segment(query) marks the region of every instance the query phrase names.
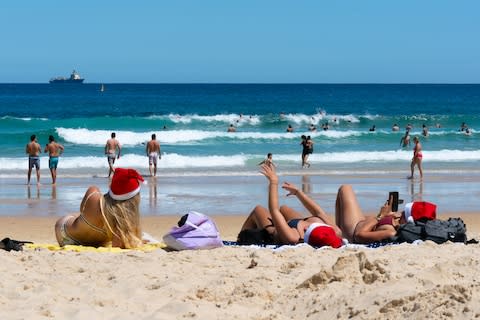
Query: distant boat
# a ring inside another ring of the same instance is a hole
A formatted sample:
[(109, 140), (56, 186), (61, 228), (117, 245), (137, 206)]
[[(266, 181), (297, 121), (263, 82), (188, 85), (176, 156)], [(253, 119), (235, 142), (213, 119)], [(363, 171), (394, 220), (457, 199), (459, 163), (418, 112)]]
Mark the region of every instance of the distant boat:
[(79, 73), (78, 73), (74, 70), (73, 70), (69, 78), (63, 77), (58, 77), (50, 79), (49, 82), (51, 84), (65, 84), (63, 83), (70, 84), (82, 84), (84, 80), (84, 79), (80, 77)]
[(105, 88), (103, 84), (101, 84), (100, 92), (104, 92), (105, 90)]

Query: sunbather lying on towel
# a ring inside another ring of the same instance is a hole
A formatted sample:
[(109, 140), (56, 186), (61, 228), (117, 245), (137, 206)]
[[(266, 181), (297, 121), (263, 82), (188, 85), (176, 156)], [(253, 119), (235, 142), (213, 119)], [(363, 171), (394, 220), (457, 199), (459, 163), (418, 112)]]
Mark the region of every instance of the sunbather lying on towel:
[(80, 213), (76, 215), (68, 215), (58, 220), (55, 225), (55, 232), (57, 240), (60, 246), (69, 245), (74, 245), (103, 246), (111, 242), (113, 247), (127, 248), (134, 248), (142, 245), (139, 215), (140, 192), (140, 187), (143, 177), (136, 171), (132, 169), (128, 169), (116, 168), (111, 183), (109, 192), (103, 195), (98, 188), (94, 186), (88, 188), (82, 201), (80, 207)]
[(241, 232), (245, 230), (262, 229), (266, 230), (271, 237), (272, 243), (279, 244), (297, 244), (303, 242), (316, 246), (328, 245), (337, 248), (342, 246), (341, 231), (319, 205), (294, 185), (290, 183), (286, 182), (281, 187), (288, 191), (290, 195), (295, 195), (311, 214), (311, 216), (305, 218), (298, 212), (287, 206), (279, 206), (278, 195), (278, 177), (273, 166), (263, 165), (261, 173), (269, 180), (269, 210), (261, 206), (257, 205), (252, 211), (241, 228)]
[(335, 214), (336, 219), (336, 223), (342, 231), (344, 236), (349, 242), (362, 244), (385, 240), (394, 236), (399, 225), (406, 223), (405, 217), (402, 213), (392, 212), (391, 203), (392, 198), (382, 206), (377, 216), (365, 216), (362, 212), (355, 195), (354, 191), (350, 185), (342, 185), (339, 189), (337, 194)]

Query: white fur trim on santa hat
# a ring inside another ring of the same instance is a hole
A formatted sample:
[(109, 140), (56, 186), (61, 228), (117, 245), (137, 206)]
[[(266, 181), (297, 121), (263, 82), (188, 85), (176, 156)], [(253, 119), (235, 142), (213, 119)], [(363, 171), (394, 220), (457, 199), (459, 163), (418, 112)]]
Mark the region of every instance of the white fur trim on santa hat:
[(312, 231), (316, 228), (320, 226), (323, 226), (332, 227), (326, 224), (320, 223), (312, 223), (307, 229), (304, 235), (304, 241), (305, 243), (309, 243), (309, 239)]
[(110, 188), (109, 193), (109, 194), (113, 199), (121, 201), (129, 199), (133, 197), (140, 192), (140, 183), (139, 186), (134, 190), (125, 194), (117, 195), (114, 194)]
[(406, 221), (409, 222), (414, 222), (414, 220), (412, 216), (411, 216), (413, 204), (415, 203), (411, 202), (406, 204), (405, 203), (404, 216)]

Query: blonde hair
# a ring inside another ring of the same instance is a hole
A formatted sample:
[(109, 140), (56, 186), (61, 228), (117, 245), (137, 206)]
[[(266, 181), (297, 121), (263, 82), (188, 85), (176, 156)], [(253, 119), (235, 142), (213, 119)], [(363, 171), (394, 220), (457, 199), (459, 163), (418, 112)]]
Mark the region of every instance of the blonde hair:
[(104, 214), (104, 218), (108, 235), (110, 239), (114, 236), (118, 237), (122, 244), (122, 248), (133, 248), (142, 246), (139, 208), (140, 200), (140, 194), (137, 195), (127, 200), (120, 201), (113, 199), (108, 193), (103, 196), (103, 202), (102, 209)]

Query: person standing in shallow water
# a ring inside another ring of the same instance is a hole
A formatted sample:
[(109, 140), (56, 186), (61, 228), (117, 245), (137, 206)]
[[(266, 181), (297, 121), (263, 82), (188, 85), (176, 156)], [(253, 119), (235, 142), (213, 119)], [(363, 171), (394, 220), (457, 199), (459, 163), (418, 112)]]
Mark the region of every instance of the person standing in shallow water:
[[(119, 141), (116, 139), (116, 135), (114, 131), (111, 134), (111, 138), (107, 140), (105, 147), (105, 153), (107, 156), (107, 158), (109, 166), (109, 172), (108, 177), (110, 178), (111, 174), (115, 171), (113, 167), (115, 160), (120, 158), (121, 148)], [(118, 150), (118, 156), (117, 153), (117, 148)]]
[(301, 157), (302, 163), (302, 168), (305, 167), (305, 156), (307, 155), (308, 149), (307, 144), (306, 137), (307, 136), (303, 135), (301, 137), (301, 143), (300, 143), (302, 146), (302, 153)]
[(64, 149), (63, 145), (60, 144), (56, 142), (52, 134), (49, 137), (49, 142), (46, 146), (44, 152), (48, 152), (49, 154), (49, 168), (51, 173), (52, 181), (52, 185), (55, 185), (56, 183), (57, 172), (56, 172), (58, 164), (59, 156), (63, 153)]
[(420, 143), (419, 138), (415, 136), (413, 140), (415, 144), (413, 151), (414, 152), (413, 157), (411, 163), (411, 175), (407, 178), (409, 179), (413, 179), (414, 175), (414, 171), (415, 165), (417, 166), (419, 171), (420, 177), (422, 180), (423, 176), (422, 161), (423, 157), (422, 150), (422, 146)]
[(31, 135), (30, 140), (30, 141), (26, 146), (26, 153), (28, 154), (29, 158), (28, 170), (27, 179), (27, 184), (30, 184), (31, 174), (32, 168), (35, 167), (36, 169), (37, 180), (37, 184), (40, 184), (40, 160), (39, 156), (41, 152), (41, 147), (39, 143), (37, 141), (36, 135)]
[[(158, 141), (156, 139), (156, 134), (152, 134), (151, 136), (151, 140), (147, 143), (146, 150), (147, 155), (149, 158), (149, 167), (150, 175), (152, 176), (156, 176), (157, 170), (157, 159), (159, 158), (161, 159), (160, 145)], [(153, 172), (152, 169), (152, 165), (153, 167)]]
[(410, 137), (408, 129), (405, 133), (405, 134), (401, 139), (400, 143), (401, 147), (406, 148), (404, 147), (410, 146)]

